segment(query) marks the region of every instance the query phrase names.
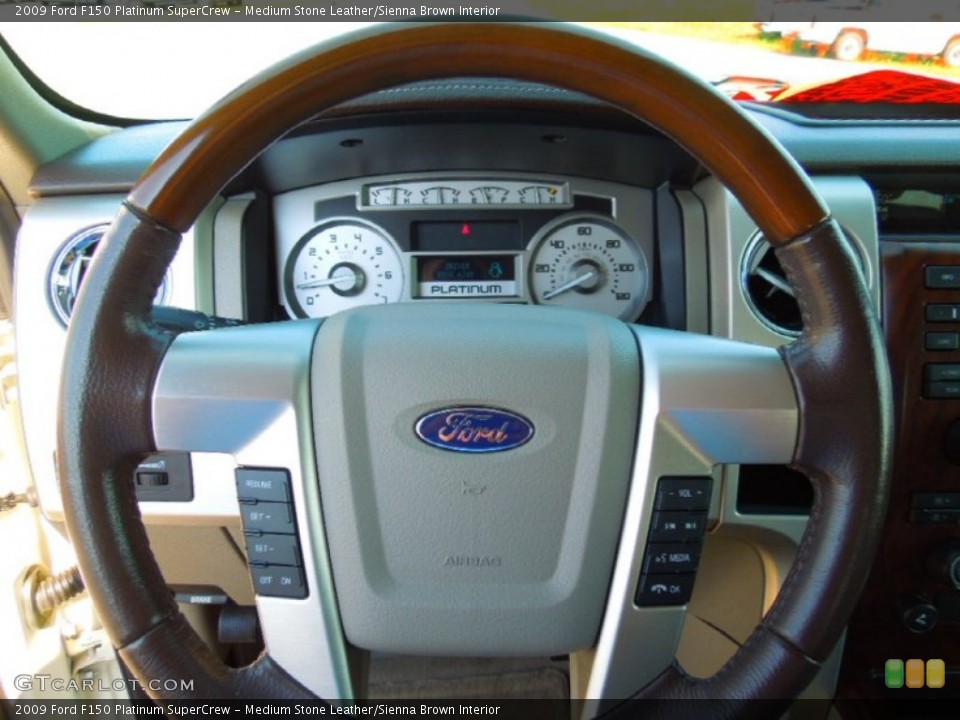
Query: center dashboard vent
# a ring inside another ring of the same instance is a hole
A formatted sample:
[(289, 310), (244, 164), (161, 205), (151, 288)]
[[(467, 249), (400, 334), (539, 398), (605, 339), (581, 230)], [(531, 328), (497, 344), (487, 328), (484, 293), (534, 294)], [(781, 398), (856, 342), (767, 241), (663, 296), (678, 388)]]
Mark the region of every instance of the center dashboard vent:
[[(65, 326), (69, 323), (80, 289), (98, 244), (110, 225), (102, 224), (90, 227), (75, 233), (63, 244), (50, 268), (48, 280), (48, 296), (52, 309), (61, 323)], [(170, 282), (167, 274), (154, 300), (157, 305), (165, 303), (169, 295)]]
[[(801, 313), (792, 287), (772, 247), (763, 235), (758, 232), (749, 240), (743, 259), (741, 274), (741, 287), (749, 308), (761, 323), (769, 329), (783, 336), (798, 337), (803, 329)], [(865, 275), (866, 266), (859, 246), (846, 230), (843, 231), (855, 252), (861, 271)]]

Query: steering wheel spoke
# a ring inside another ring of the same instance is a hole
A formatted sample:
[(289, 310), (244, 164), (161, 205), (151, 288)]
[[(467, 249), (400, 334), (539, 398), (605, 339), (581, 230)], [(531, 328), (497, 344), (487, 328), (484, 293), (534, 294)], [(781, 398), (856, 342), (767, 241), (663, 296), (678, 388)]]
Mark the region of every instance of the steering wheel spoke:
[[(217, 508), (222, 514), (243, 517), (257, 604), (266, 649), (273, 661), (310, 691), (321, 697), (350, 699), (355, 696), (347, 650), (334, 597), (319, 498), (310, 409), (310, 360), (319, 321), (299, 321), (178, 335), (164, 358), (153, 396), (154, 433), (158, 449), (231, 454), (238, 467), (238, 492)], [(290, 522), (278, 528), (277, 520)]]
[(787, 368), (776, 350), (707, 336), (636, 326), (632, 327), (640, 346), (643, 380), (640, 421), (631, 484), (609, 600), (595, 651), (574, 663), (578, 670), (579, 694), (588, 699), (587, 717), (599, 710), (601, 701), (629, 698), (673, 663), (707, 525), (717, 520), (726, 501), (719, 465), (730, 463), (787, 463), (792, 458), (797, 436), (799, 412)]

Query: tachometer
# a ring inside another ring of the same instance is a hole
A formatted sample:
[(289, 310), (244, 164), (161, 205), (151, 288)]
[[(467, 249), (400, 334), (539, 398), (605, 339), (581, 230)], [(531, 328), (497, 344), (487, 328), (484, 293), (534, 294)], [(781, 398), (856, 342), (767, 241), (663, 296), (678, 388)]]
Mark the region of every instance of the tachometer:
[(290, 310), (299, 317), (325, 317), (346, 309), (362, 305), (399, 302), (404, 286), (404, 273), (399, 254), (392, 240), (378, 227), (357, 219), (339, 219), (326, 222), (314, 228), (299, 240), (288, 258), (284, 275), (286, 297)]
[(601, 312), (627, 320), (634, 320), (645, 304), (648, 290), (648, 264), (640, 246), (625, 231), (609, 219), (595, 216), (567, 217), (544, 229), (530, 259), (530, 287), (532, 296), (537, 303)]

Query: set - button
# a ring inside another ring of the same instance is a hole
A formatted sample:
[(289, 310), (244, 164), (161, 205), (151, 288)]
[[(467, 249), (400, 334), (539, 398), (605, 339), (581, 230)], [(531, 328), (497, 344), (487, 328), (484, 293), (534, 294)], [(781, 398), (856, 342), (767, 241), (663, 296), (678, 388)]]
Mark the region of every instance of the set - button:
[(635, 601), (638, 606), (660, 606), (683, 605), (690, 599), (701, 553), (712, 489), (712, 477), (666, 477), (659, 480), (654, 503), (655, 509), (648, 535)]
[(246, 535), (246, 544), (248, 560), (251, 564), (263, 564), (297, 566), (301, 566), (301, 560), (298, 541), (295, 535), (288, 535), (258, 534), (260, 535)]
[(307, 594), (302, 567), (302, 557), (296, 532), (296, 520), (292, 502), (289, 476), (286, 470), (267, 468), (237, 468), (236, 473), (237, 489), (249, 563), (255, 591), (260, 596), (304, 598)]

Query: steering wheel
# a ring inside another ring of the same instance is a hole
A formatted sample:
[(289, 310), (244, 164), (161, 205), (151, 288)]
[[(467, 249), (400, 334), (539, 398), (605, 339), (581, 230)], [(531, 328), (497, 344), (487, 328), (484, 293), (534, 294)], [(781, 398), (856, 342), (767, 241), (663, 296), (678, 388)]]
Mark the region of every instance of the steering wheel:
[[(246, 84), (198, 118), (155, 161), (130, 193), (89, 271), (69, 332), (58, 423), (58, 460), (67, 526), (96, 610), (124, 661), (137, 677), (193, 680), (193, 698), (351, 698), (350, 647), (443, 654), (556, 654), (592, 648), (588, 698), (794, 698), (804, 689), (839, 639), (870, 568), (887, 503), (892, 425), (890, 380), (878, 326), (850, 250), (804, 173), (769, 135), (713, 89), (649, 53), (583, 32), (534, 24), (388, 25), (296, 55)], [(729, 188), (774, 246), (803, 310), (804, 334), (778, 351), (716, 338), (636, 326), (584, 313), (539, 307), (410, 304), (358, 309), (320, 321), (304, 320), (172, 336), (150, 323), (151, 302), (184, 232), (234, 176), (279, 137), (324, 110), (366, 94), (412, 81), (465, 76), (514, 78), (580, 91), (633, 114), (673, 137)], [(283, 511), (291, 513), (302, 573), (291, 591), (258, 585), (258, 603), (267, 651), (249, 668), (229, 670), (206, 648), (180, 614), (152, 557), (129, 478), (138, 460), (157, 449), (232, 453), (241, 468), (279, 478)], [(797, 557), (774, 605), (732, 659), (711, 678), (692, 678), (674, 660), (685, 605), (646, 601), (640, 589), (657, 575), (646, 550), (655, 512), (721, 495), (710, 470), (720, 463), (789, 463), (811, 479), (816, 497)], [(523, 425), (524, 442), (503, 452), (459, 453), (421, 441), (424, 420), (441, 409), (447, 432), (471, 428), (493, 446)], [(155, 688), (157, 699), (178, 699), (178, 692)]]

